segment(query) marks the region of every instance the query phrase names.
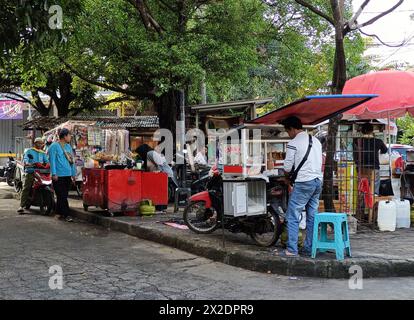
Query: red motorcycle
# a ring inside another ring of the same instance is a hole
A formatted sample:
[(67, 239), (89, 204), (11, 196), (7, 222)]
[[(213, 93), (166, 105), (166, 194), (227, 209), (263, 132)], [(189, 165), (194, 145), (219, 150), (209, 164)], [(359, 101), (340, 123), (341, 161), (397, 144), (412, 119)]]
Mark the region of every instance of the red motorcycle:
[(50, 172), (50, 165), (48, 164), (36, 163), (30, 166), (34, 168), (34, 181), (30, 193), (29, 199), (29, 203), (24, 207), (29, 210), (31, 206), (36, 206), (40, 208), (40, 213), (43, 215), (50, 215), (50, 214), (55, 206), (54, 194)]
[[(262, 215), (254, 216), (244, 216), (240, 217), (226, 216), (223, 213), (223, 183), (221, 175), (215, 167), (210, 172), (210, 179), (207, 183), (207, 191), (200, 192), (190, 197), (189, 203), (185, 209), (183, 215), (183, 219), (190, 230), (200, 234), (206, 234), (211, 233), (221, 226), (234, 233), (241, 232), (248, 234), (258, 245), (266, 247), (274, 245), (279, 238), (282, 231), (282, 222), (278, 212), (272, 208), (279, 208), (282, 204), (282, 197), (280, 204), (271, 203), (272, 197), (268, 198), (267, 209), (267, 213)], [(268, 194), (272, 193), (275, 187), (269, 187)], [(282, 193), (277, 193), (278, 198)]]

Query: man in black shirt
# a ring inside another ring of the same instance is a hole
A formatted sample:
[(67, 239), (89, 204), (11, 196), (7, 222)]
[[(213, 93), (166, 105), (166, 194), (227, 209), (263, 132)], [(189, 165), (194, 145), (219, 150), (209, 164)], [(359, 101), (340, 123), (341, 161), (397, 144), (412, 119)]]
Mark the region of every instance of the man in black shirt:
[(380, 151), (383, 155), (388, 152), (388, 148), (381, 139), (378, 139), (373, 136), (373, 125), (370, 123), (366, 123), (362, 125), (361, 130), (363, 137), (359, 138), (354, 141), (354, 160), (357, 166), (358, 170), (362, 172), (373, 171), (375, 172), (375, 194), (379, 195), (380, 179), (379, 171), (380, 167), (379, 156)]

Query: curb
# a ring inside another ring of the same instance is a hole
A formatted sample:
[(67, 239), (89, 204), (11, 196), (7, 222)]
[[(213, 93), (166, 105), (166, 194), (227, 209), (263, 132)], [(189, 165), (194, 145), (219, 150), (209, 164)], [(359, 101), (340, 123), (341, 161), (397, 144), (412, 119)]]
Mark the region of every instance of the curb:
[(78, 209), (72, 209), (72, 216), (80, 220), (107, 228), (115, 231), (119, 231), (129, 235), (175, 248), (215, 261), (257, 272), (268, 273), (290, 276), (300, 276), (335, 279), (348, 279), (354, 272), (349, 272), (351, 266), (358, 265), (363, 269), (363, 278), (394, 277), (403, 277), (414, 276), (414, 259), (406, 259), (396, 260), (372, 257), (373, 258), (355, 258), (342, 261), (305, 258), (294, 259), (290, 258), (283, 258), (275, 256), (254, 255), (248, 252), (241, 251), (231, 252), (225, 250), (224, 248), (205, 245), (177, 236), (166, 234), (156, 229), (113, 219), (89, 212), (85, 212)]
[(0, 199), (14, 199), (16, 198), (14, 194), (12, 193), (2, 193), (4, 194), (0, 194)]

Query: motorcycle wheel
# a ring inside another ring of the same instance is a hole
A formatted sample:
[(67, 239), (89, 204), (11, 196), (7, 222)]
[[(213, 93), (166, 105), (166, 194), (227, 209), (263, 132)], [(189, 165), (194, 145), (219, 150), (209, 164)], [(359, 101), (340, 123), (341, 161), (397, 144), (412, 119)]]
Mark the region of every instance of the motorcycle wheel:
[(201, 234), (206, 234), (211, 233), (216, 230), (219, 224), (217, 219), (218, 215), (217, 211), (213, 208), (207, 209), (206, 210), (204, 201), (195, 201), (190, 203), (184, 208), (183, 218), (185, 222), (189, 229), (196, 233)]
[(55, 203), (53, 195), (50, 191), (44, 190), (43, 191), (42, 197), (43, 201), (42, 206), (40, 206), (40, 211), (42, 215), (50, 215), (53, 209), (54, 209)]
[(12, 178), (8, 177), (7, 180), (7, 184), (11, 187), (15, 186), (14, 185), (14, 180)]
[(267, 222), (269, 228), (269, 232), (263, 233), (261, 234), (253, 232), (251, 235), (252, 239), (256, 242), (257, 245), (264, 247), (268, 247), (274, 245), (278, 240), (282, 232), (282, 224), (280, 220), (278, 215), (268, 210), (268, 214), (266, 224)]

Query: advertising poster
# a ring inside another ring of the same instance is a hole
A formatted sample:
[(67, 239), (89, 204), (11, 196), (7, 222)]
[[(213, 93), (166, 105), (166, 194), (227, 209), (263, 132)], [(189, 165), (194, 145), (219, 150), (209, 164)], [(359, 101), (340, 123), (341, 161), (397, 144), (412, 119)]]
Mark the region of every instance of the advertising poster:
[(18, 101), (14, 100), (0, 100), (0, 120), (22, 120), (23, 118), (23, 112), (22, 103)]

